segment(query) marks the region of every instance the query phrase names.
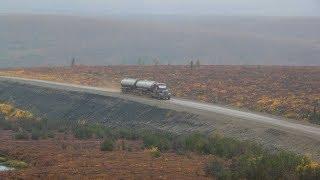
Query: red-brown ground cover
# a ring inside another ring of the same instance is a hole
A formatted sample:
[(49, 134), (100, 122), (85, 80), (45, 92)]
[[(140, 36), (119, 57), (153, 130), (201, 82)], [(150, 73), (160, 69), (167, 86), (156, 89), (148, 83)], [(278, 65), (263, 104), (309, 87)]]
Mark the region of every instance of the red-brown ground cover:
[(206, 162), (212, 157), (208, 156), (202, 156), (195, 154), (189, 156), (185, 155), (178, 155), (174, 153), (162, 153), (160, 158), (152, 157), (149, 151), (141, 148), (142, 142), (138, 141), (124, 141), (127, 147), (131, 148), (130, 152), (126, 150), (122, 150), (119, 141), (116, 150), (109, 152), (104, 152), (100, 151), (100, 140), (95, 139), (83, 140), (77, 140), (71, 135), (66, 135), (62, 133), (58, 134), (54, 139), (38, 140), (16, 140), (12, 139), (12, 132), (8, 131), (0, 130), (0, 150), (7, 153), (11, 157), (22, 160), (29, 163), (29, 167), (25, 169), (8, 172), (0, 172), (0, 179), (10, 179), (14, 178), (33, 179), (127, 179), (207, 179), (203, 170)]

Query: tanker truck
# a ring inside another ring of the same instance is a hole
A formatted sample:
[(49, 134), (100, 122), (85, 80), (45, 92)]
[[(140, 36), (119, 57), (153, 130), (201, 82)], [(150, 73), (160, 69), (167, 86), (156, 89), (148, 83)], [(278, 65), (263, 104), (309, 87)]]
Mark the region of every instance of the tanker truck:
[(147, 96), (158, 99), (165, 99), (169, 100), (171, 97), (171, 93), (170, 93), (168, 88), (167, 88), (166, 84), (148, 80), (142, 80), (130, 78), (126, 78), (121, 81), (121, 89), (122, 93), (127, 93), (136, 94), (142, 96)]

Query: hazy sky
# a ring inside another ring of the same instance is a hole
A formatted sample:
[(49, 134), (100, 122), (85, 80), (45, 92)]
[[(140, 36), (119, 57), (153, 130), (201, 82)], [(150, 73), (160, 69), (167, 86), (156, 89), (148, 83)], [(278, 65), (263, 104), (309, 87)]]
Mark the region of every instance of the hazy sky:
[(320, 16), (320, 0), (0, 0), (0, 13), (49, 13), (81, 15), (95, 15), (118, 14), (183, 14), (202, 15), (207, 14), (230, 15), (252, 15), (275, 16)]

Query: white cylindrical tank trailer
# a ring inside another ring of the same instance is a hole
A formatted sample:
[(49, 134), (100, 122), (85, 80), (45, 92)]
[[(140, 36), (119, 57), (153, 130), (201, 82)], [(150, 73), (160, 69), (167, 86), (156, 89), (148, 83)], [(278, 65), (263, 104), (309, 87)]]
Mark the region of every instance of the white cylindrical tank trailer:
[(141, 89), (150, 90), (154, 87), (156, 83), (155, 81), (143, 80), (138, 80), (136, 84), (136, 87)]
[(135, 84), (138, 80), (139, 79), (125, 78), (127, 79), (123, 79), (121, 82), (121, 86), (134, 86)]
[(124, 93), (126, 93), (134, 90), (135, 88), (135, 84), (136, 84), (138, 80), (137, 79), (127, 78), (125, 80), (124, 78), (121, 82), (121, 91)]

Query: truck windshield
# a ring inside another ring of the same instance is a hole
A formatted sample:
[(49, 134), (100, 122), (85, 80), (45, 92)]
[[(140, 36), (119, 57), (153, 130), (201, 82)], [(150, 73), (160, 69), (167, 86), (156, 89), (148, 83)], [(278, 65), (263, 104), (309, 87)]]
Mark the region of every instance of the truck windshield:
[(160, 85), (159, 87), (158, 85), (158, 89), (162, 91), (167, 89), (168, 88), (164, 85)]

